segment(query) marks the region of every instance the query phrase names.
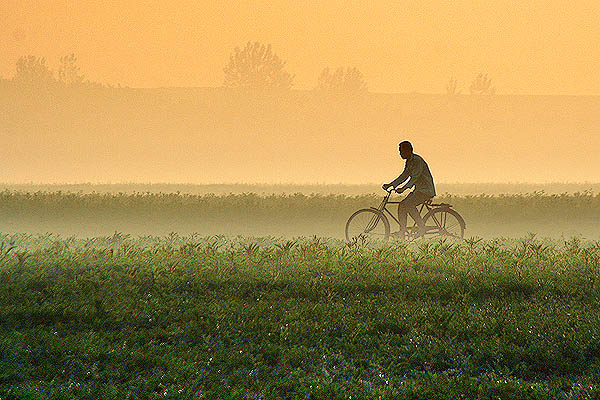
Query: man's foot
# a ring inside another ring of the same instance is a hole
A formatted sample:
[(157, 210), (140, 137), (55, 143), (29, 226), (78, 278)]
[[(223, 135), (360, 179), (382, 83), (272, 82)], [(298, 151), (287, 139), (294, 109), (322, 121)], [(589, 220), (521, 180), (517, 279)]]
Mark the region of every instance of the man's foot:
[(402, 231), (392, 233), (393, 236), (396, 237), (406, 238), (413, 239), (424, 236), (426, 232), (426, 228), (425, 227), (421, 227), (411, 226), (412, 227), (408, 227), (404, 234)]
[(424, 236), (426, 232), (426, 228), (423, 226), (424, 227), (420, 227), (414, 228), (413, 233), (413, 234), (415, 238)]
[(393, 237), (398, 238), (402, 238), (402, 239), (406, 238), (407, 232), (405, 231), (399, 231), (395, 232), (392, 232), (390, 235)]

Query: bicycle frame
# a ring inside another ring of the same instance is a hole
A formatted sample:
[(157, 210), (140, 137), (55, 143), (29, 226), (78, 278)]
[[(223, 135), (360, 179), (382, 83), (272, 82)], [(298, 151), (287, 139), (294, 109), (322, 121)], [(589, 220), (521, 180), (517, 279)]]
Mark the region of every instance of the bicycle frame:
[[(372, 234), (376, 236), (381, 234), (387, 238), (391, 235), (398, 238), (403, 232), (405, 238), (410, 240), (427, 235), (433, 235), (426, 237), (445, 236), (451, 236), (457, 238), (463, 238), (466, 225), (464, 219), (459, 213), (452, 209), (452, 205), (445, 203), (434, 203), (429, 199), (415, 207), (425, 222), (424, 226), (418, 226), (416, 221), (413, 219), (413, 224), (406, 226), (406, 230), (401, 228), (398, 232), (390, 232), (390, 218), (400, 226), (399, 218), (386, 206), (390, 204), (400, 204), (405, 199), (394, 201), (390, 201), (392, 191), (387, 191), (387, 193), (378, 207), (370, 207), (366, 209), (357, 210), (348, 220), (346, 224), (346, 237), (349, 242), (354, 236), (368, 235), (379, 226), (379, 230), (384, 229), (385, 233), (377, 232)], [(365, 212), (371, 215), (370, 219), (365, 226), (359, 222), (352, 225), (351, 224), (355, 216)], [(359, 228), (358, 234), (350, 234), (348, 228), (352, 226), (354, 227), (353, 231)], [(447, 225), (448, 217), (450, 217), (450, 225)], [(381, 226), (379, 221), (383, 221)]]
[[(400, 204), (402, 200), (398, 201), (391, 201), (389, 200), (393, 191), (387, 191), (387, 193), (379, 207), (375, 208), (376, 207), (370, 207), (379, 211), (383, 214), (387, 213), (399, 226), (400, 222), (398, 219), (387, 207), (388, 204)], [(423, 210), (426, 208), (428, 212), (435, 207), (429, 202), (426, 202), (421, 204), (418, 208), (419, 213), (423, 216)]]

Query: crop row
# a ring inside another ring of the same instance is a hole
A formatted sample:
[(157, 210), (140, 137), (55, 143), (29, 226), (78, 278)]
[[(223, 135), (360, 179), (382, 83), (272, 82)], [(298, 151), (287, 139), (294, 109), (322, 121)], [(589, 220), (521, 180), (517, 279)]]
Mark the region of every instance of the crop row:
[[(357, 209), (378, 205), (382, 197), (374, 195), (347, 196), (343, 195), (306, 195), (302, 194), (260, 195), (256, 194), (204, 195), (149, 193), (119, 194), (40, 192), (33, 193), (5, 191), (0, 193), (0, 231), (37, 233), (56, 232), (64, 235), (97, 236), (119, 231), (142, 235), (165, 235), (171, 232), (185, 234), (198, 233), (204, 236), (214, 234), (268, 236), (322, 236), (341, 237), (348, 217)], [(578, 235), (593, 239), (600, 237), (600, 196), (587, 192), (571, 194), (551, 195), (536, 192), (530, 194), (487, 196), (463, 196), (441, 195), (435, 201), (450, 203), (467, 221), (467, 236), (495, 237), (499, 236), (518, 237), (532, 232), (542, 236), (559, 237)]]

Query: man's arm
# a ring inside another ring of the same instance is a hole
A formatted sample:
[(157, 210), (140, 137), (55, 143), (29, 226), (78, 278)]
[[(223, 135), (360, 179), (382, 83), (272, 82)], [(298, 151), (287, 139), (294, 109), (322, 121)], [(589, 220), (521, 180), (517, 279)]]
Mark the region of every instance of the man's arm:
[(409, 174), (408, 163), (406, 163), (403, 171), (400, 176), (399, 176), (387, 185), (388, 187), (390, 186), (395, 188), (398, 185), (406, 180), (409, 176)]
[(424, 169), (423, 161), (420, 159), (415, 157), (412, 161), (411, 159), (410, 179), (403, 187), (398, 190), (403, 191), (413, 187), (418, 179), (423, 173)]

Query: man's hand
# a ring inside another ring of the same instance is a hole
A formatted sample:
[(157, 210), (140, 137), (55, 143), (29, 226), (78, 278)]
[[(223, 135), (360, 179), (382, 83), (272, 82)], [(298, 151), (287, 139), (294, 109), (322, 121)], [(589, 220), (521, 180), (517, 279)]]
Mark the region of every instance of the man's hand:
[(388, 183), (384, 184), (383, 183), (382, 188), (383, 190), (388, 191), (388, 190), (392, 185)]
[(406, 188), (400, 187), (401, 188), (397, 188), (395, 189), (396, 193), (400, 194), (406, 190)]

